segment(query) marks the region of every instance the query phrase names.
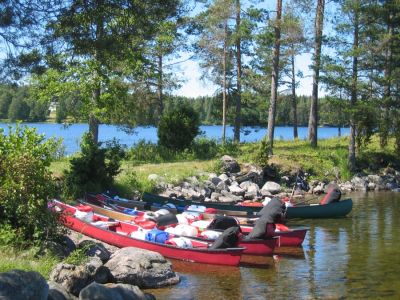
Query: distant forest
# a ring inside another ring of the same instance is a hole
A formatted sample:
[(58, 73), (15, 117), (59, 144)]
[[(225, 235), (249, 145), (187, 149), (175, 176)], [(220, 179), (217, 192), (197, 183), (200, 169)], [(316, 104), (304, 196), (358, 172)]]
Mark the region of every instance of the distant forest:
[[(70, 114), (69, 109), (73, 109), (73, 99), (59, 99), (57, 105), (55, 115), (50, 118), (49, 103), (45, 102), (33, 101), (30, 96), (29, 87), (4, 84), (0, 86), (0, 119), (4, 121), (44, 122), (48, 121), (62, 123), (67, 122), (86, 122), (86, 118), (78, 119), (66, 119)], [(185, 103), (193, 107), (200, 115), (201, 124), (206, 125), (216, 125), (221, 124), (222, 114), (221, 108), (222, 104), (222, 95), (203, 97), (191, 98), (169, 95), (165, 97), (165, 110), (168, 111), (175, 107)], [(268, 117), (268, 101), (259, 96), (245, 93), (242, 97), (242, 124), (245, 126), (266, 126)], [(319, 124), (323, 126), (347, 126), (346, 120), (348, 119), (337, 104), (334, 103), (327, 98), (320, 98), (320, 119)], [(293, 115), (291, 112), (291, 96), (280, 95), (276, 118), (277, 124), (283, 126), (293, 126)], [(138, 106), (136, 118), (138, 125), (157, 125), (158, 118), (154, 106), (149, 102)], [(307, 126), (308, 122), (311, 97), (303, 96), (298, 96), (297, 119), (299, 126)], [(233, 125), (235, 114), (235, 108), (234, 103), (228, 103), (228, 107), (227, 116), (228, 124)]]

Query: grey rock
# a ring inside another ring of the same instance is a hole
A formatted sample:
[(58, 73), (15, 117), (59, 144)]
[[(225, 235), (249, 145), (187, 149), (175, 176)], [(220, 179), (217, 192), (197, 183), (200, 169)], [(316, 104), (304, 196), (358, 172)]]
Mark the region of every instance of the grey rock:
[(228, 185), (223, 181), (221, 181), (216, 187), (215, 191), (218, 192), (222, 192), (220, 191), (226, 190), (228, 189)]
[(182, 191), (185, 189), (190, 189), (194, 186), (190, 183), (188, 182), (182, 182), (180, 186), (182, 187)]
[(211, 178), (211, 181), (214, 186), (217, 186), (222, 180), (222, 179), (218, 177), (215, 177)]
[(37, 272), (31, 271), (28, 272), (20, 270), (12, 270), (8, 272), (0, 273), (0, 299), (5, 300), (46, 300), (48, 296), (49, 287), (45, 279), (42, 275)]
[(376, 183), (374, 182), (369, 182), (367, 187), (369, 191), (370, 190), (371, 191), (376, 189), (377, 187)]
[(210, 188), (206, 187), (204, 187), (200, 192), (200, 194), (204, 196), (206, 198), (210, 198), (212, 193), (212, 190)]
[(67, 292), (72, 294), (78, 296), (80, 291), (86, 286), (95, 281), (100, 283), (104, 283), (108, 282), (112, 277), (109, 269), (103, 265), (102, 260), (98, 257), (91, 257), (85, 264), (78, 266), (62, 263), (58, 264), (52, 271), (50, 275), (50, 280), (61, 285)]
[[(243, 196), (234, 195), (234, 194), (228, 191), (222, 190), (224, 191), (221, 191), (222, 196), (224, 197), (228, 197), (231, 201), (238, 202), (236, 201), (241, 201), (243, 200)], [(221, 202), (221, 197), (219, 199)], [(225, 200), (224, 202), (226, 202)]]
[(371, 183), (379, 184), (383, 184), (383, 178), (378, 175), (368, 175), (367, 178), (370, 183), (373, 182)]
[(240, 187), (246, 191), (247, 191), (249, 186), (253, 184), (253, 182), (249, 180), (245, 181), (244, 181), (239, 184)]
[(273, 195), (270, 191), (266, 190), (260, 189), (260, 193), (262, 197), (272, 197)]
[(228, 187), (229, 191), (234, 195), (239, 196), (244, 196), (245, 192), (245, 190), (244, 190), (237, 185), (232, 185)]
[(92, 299), (101, 300), (144, 300), (151, 299), (150, 297), (146, 297), (146, 294), (141, 291), (137, 286), (125, 284), (110, 284), (104, 285), (96, 283), (92, 283), (86, 287), (80, 292), (79, 297), (80, 300), (94, 300)]
[(114, 253), (109, 261), (105, 265), (111, 272), (114, 282), (119, 283), (124, 283), (136, 285), (142, 288), (155, 288), (175, 284), (179, 282), (179, 277), (172, 269), (171, 263), (165, 259), (162, 255), (156, 252), (131, 247), (127, 247), (119, 250)]
[(238, 163), (235, 159), (230, 156), (226, 155), (224, 155), (221, 159), (222, 166), (222, 170), (225, 172), (234, 173), (240, 172), (240, 167)]
[(94, 281), (100, 283), (107, 283), (112, 277), (111, 273), (109, 269), (103, 265), (103, 263), (101, 259), (97, 257), (92, 257), (85, 265), (87, 271), (88, 271), (89, 275), (93, 277)]
[(48, 283), (49, 287), (49, 291), (47, 300), (74, 300), (79, 299), (67, 291), (62, 285), (52, 281), (49, 281)]
[(346, 183), (339, 184), (340, 189), (346, 191), (350, 191), (354, 190), (354, 187), (352, 183), (348, 181), (344, 182)]
[(211, 194), (210, 200), (213, 201), (219, 201), (219, 197), (223, 196), (222, 195), (222, 194), (214, 192)]
[(219, 198), (219, 202), (230, 203), (228, 202), (233, 202), (234, 200), (232, 198), (225, 196), (220, 196)]
[(281, 187), (278, 183), (271, 181), (267, 181), (261, 189), (262, 190), (268, 191), (273, 194), (276, 194), (280, 192), (281, 191)]
[(357, 190), (366, 191), (368, 187), (368, 183), (366, 179), (361, 177), (356, 176), (352, 178), (351, 181), (353, 185), (355, 190)]
[(312, 188), (312, 192), (315, 194), (320, 194), (324, 193), (325, 184), (322, 182), (321, 181), (318, 185)]
[(217, 178), (222, 179), (220, 180), (226, 183), (226, 184), (230, 184), (231, 182), (231, 181), (228, 175), (224, 173), (223, 173)]
[(78, 249), (84, 249), (87, 256), (100, 258), (103, 262), (105, 262), (110, 259), (111, 254), (102, 243), (97, 243), (91, 240), (82, 240), (77, 246)]

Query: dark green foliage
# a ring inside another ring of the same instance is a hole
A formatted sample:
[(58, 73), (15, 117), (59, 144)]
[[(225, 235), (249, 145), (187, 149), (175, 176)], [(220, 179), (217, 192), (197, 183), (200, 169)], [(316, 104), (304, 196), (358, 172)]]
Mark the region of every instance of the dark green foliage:
[(19, 97), (14, 97), (9, 107), (8, 113), (8, 117), (11, 121), (15, 121), (19, 120), (23, 121), (28, 119), (30, 111), (29, 107), (25, 100)]
[(160, 121), (157, 132), (159, 140), (159, 144), (167, 148), (172, 150), (181, 151), (189, 147), (193, 141), (195, 137), (199, 134), (199, 116), (197, 112), (192, 108), (186, 105), (181, 105), (181, 106), (170, 111), (163, 115)]
[(237, 143), (233, 143), (230, 139), (223, 144), (216, 140), (200, 137), (202, 138), (196, 138), (190, 146), (182, 152), (177, 152), (169, 149), (163, 146), (144, 141), (140, 141), (127, 152), (127, 159), (136, 164), (150, 163), (174, 162), (179, 161), (188, 161), (200, 159), (201, 160), (213, 159), (225, 155), (237, 156), (240, 152), (240, 147)]
[[(24, 127), (22, 128), (18, 126), (14, 129), (10, 128), (8, 135), (4, 135), (0, 129), (0, 204), (1, 210), (0, 225), (3, 229), (10, 228), (20, 239), (14, 239), (13, 242), (22, 242), (33, 243), (40, 240), (50, 239), (56, 236), (58, 232), (55, 217), (47, 208), (47, 203), (50, 198), (54, 196), (54, 190), (51, 175), (48, 168), (57, 145), (51, 140), (45, 141), (43, 136), (37, 134), (35, 129)], [(5, 236), (3, 231), (0, 241), (5, 242), (10, 241), (11, 235)]]
[(0, 117), (1, 119), (5, 119), (8, 118), (8, 110), (10, 105), (12, 101), (13, 95), (13, 91), (12, 89), (7, 87), (8, 86), (1, 86), (0, 89)]
[(254, 155), (254, 161), (261, 166), (263, 166), (263, 167), (268, 165), (269, 151), (270, 153), (271, 146), (270, 142), (266, 139), (264, 138), (259, 142), (258, 147)]
[(73, 158), (70, 160), (71, 166), (70, 170), (65, 172), (65, 196), (74, 198), (83, 196), (85, 192), (99, 192), (111, 187), (114, 181), (114, 177), (118, 174), (120, 170), (121, 160), (124, 155), (122, 148), (115, 142), (108, 144), (106, 148), (100, 147), (102, 143), (96, 144), (94, 143), (89, 134), (84, 134), (81, 144), (81, 155)]

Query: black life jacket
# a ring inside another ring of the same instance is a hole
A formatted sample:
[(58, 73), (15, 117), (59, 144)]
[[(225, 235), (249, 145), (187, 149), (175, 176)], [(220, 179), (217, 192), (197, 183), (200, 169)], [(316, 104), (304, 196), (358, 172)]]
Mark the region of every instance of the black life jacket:
[(210, 247), (209, 249), (219, 249), (232, 248), (237, 247), (239, 240), (240, 231), (240, 227), (236, 226), (227, 229), (220, 235)]
[(239, 227), (239, 225), (235, 218), (234, 218), (230, 216), (225, 216), (217, 215), (212, 221), (207, 228), (208, 229), (212, 229), (223, 230), (227, 229), (231, 227)]

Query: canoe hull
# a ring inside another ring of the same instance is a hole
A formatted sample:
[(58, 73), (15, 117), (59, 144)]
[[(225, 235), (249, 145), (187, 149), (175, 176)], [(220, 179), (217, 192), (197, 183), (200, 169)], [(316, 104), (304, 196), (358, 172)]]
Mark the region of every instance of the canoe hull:
[[(297, 247), (301, 246), (305, 238), (308, 229), (304, 228), (300, 228), (302, 229), (292, 229), (284, 231), (275, 231), (274, 236), (275, 237), (280, 237), (277, 239), (277, 243), (276, 247)], [(242, 231), (245, 233), (249, 233), (252, 231), (253, 227), (249, 226), (241, 226)]]
[(287, 219), (296, 218), (332, 218), (343, 217), (350, 213), (352, 209), (353, 204), (352, 199), (346, 199), (338, 202), (330, 203), (331, 204), (318, 205), (296, 206), (287, 208), (286, 217)]
[[(322, 205), (309, 205), (289, 207), (287, 208), (286, 219), (297, 218), (329, 218), (344, 217), (351, 212), (353, 204), (351, 199), (345, 199), (338, 202)], [(192, 205), (203, 205), (207, 207), (214, 208), (228, 215), (237, 215), (242, 217), (246, 215), (250, 217), (254, 216), (260, 209), (260, 207), (235, 205), (233, 204), (224, 204), (216, 202), (196, 202), (189, 200), (184, 200), (165, 197), (148, 193), (144, 193), (142, 199), (144, 202), (151, 203), (156, 203), (160, 205), (163, 205), (167, 203), (171, 203), (177, 206), (182, 207)]]

